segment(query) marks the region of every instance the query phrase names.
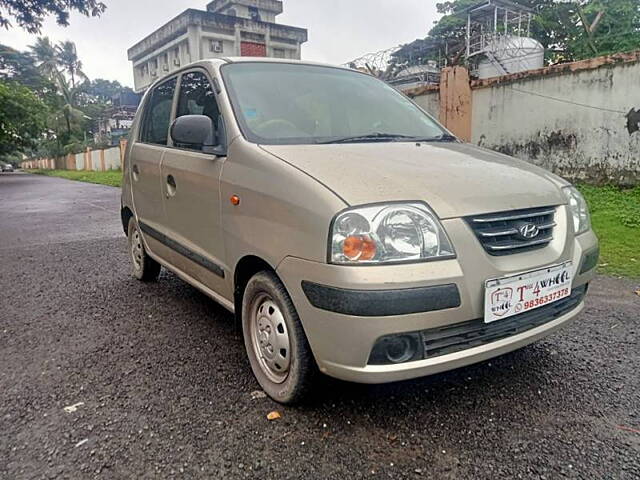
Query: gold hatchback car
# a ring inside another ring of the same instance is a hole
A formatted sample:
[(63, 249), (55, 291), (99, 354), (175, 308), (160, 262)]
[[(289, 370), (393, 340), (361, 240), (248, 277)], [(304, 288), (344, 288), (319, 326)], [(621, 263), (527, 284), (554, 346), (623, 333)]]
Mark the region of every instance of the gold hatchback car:
[(526, 162), (460, 142), (417, 105), (384, 82), (358, 71), (324, 65), (268, 59), (226, 59), (197, 62), (155, 83), (145, 95), (131, 133), (126, 153), (121, 217), (129, 240), (134, 275), (143, 282), (157, 279), (161, 265), (225, 306), (241, 323), (249, 362), (260, 385), (273, 399), (283, 403), (297, 402), (308, 392), (318, 372), (353, 382), (382, 383), (424, 376), (478, 362), (524, 346), (546, 336), (578, 316), (600, 253), (582, 194), (563, 179)]

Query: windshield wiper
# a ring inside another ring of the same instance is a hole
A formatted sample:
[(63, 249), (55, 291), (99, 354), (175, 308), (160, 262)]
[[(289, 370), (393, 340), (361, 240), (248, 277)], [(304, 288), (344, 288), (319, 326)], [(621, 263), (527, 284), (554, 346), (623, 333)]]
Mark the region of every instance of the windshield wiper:
[(416, 137), (399, 134), (377, 132), (372, 134), (364, 135), (343, 137), (326, 141), (321, 141), (316, 143), (323, 144), (354, 143), (364, 143), (374, 141), (384, 142), (385, 141), (412, 140)]
[(428, 137), (422, 138), (414, 137), (414, 140), (418, 142), (455, 142), (458, 140), (455, 136), (448, 134), (443, 134), (438, 136), (432, 137)]
[(419, 137), (400, 134), (384, 133), (378, 132), (366, 135), (343, 137), (326, 141), (320, 141), (316, 143), (323, 144), (356, 143), (396, 141), (435, 142), (454, 142), (458, 140), (455, 136), (447, 134), (431, 137)]

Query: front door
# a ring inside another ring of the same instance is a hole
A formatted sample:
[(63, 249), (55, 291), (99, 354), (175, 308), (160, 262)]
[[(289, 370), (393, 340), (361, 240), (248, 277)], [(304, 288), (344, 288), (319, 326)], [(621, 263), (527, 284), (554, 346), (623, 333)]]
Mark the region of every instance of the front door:
[[(175, 243), (174, 254), (170, 262), (196, 280), (217, 293), (231, 299), (231, 295), (228, 278), (229, 271), (224, 262), (224, 247), (220, 218), (220, 180), (224, 159), (208, 153), (192, 146), (173, 145), (164, 155), (161, 166), (161, 171), (164, 193), (163, 197), (167, 226), (167, 236)], [(194, 70), (181, 75), (176, 114), (176, 118), (186, 115), (205, 115), (210, 117), (216, 126), (220, 114), (209, 78), (203, 70)]]
[(130, 154), (133, 201), (134, 211), (148, 248), (152, 254), (162, 257), (166, 255), (166, 247), (157, 240), (157, 235), (152, 236), (148, 233), (162, 231), (165, 220), (165, 214), (162, 202), (161, 162), (167, 147), (169, 130), (176, 87), (178, 79), (174, 78), (156, 86), (145, 103), (138, 137), (134, 141)]

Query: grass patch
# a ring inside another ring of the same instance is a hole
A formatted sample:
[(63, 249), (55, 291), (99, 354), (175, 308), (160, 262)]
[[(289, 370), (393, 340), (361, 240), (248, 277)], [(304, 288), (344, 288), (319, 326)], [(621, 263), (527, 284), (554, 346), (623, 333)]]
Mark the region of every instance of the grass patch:
[(70, 180), (106, 185), (116, 187), (121, 187), (122, 181), (122, 170), (113, 170), (104, 172), (86, 171), (58, 170), (29, 170), (29, 173), (64, 178)]
[(640, 187), (625, 190), (610, 186), (604, 187), (596, 187), (583, 185), (578, 187), (585, 197), (590, 207), (593, 227), (600, 240), (601, 254), (599, 270), (603, 273), (635, 277), (640, 277)]

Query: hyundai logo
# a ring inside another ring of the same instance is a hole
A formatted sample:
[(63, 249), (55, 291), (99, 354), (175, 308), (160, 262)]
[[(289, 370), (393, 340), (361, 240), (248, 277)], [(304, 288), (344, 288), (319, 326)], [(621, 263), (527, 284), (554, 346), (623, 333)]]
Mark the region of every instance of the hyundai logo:
[(532, 223), (528, 223), (522, 225), (518, 227), (518, 231), (521, 237), (525, 239), (532, 239), (538, 236), (540, 231), (537, 225)]

